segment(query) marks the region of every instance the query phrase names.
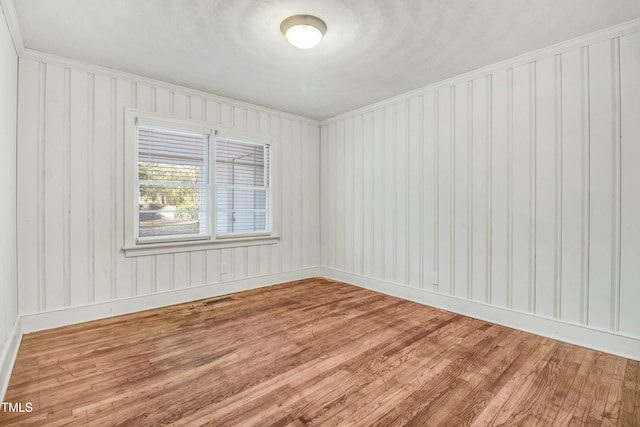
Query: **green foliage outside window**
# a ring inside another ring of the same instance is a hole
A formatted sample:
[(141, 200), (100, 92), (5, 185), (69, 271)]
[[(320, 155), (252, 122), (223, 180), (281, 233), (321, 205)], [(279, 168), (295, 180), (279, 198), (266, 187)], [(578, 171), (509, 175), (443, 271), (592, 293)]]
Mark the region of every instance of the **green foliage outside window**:
[[(198, 219), (198, 212), (185, 212), (186, 211), (200, 211), (200, 191), (198, 187), (180, 185), (181, 183), (190, 184), (197, 184), (200, 180), (201, 171), (199, 167), (195, 166), (168, 164), (162, 164), (146, 162), (139, 162), (138, 167), (140, 184), (140, 204), (146, 204), (163, 206), (175, 206), (175, 217), (179, 219)], [(167, 182), (167, 186), (159, 185), (144, 185), (144, 181)]]

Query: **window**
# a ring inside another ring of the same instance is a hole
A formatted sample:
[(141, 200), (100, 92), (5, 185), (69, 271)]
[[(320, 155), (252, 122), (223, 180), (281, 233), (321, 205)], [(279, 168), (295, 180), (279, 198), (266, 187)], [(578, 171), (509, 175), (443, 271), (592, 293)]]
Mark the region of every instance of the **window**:
[(239, 246), (251, 239), (252, 244), (274, 244), (278, 237), (271, 235), (271, 199), (271, 145), (269, 140), (259, 135), (241, 134), (231, 130), (207, 128), (203, 123), (130, 110), (126, 110), (127, 129), (125, 159), (128, 165), (125, 169), (125, 254), (141, 255), (199, 250), (208, 247), (228, 247)]
[(216, 140), (216, 204), (217, 210), (216, 231), (219, 236), (260, 232), (269, 231), (269, 207), (271, 198), (270, 189), (270, 149), (269, 145), (251, 143), (219, 137)]
[(154, 240), (170, 237), (175, 239), (206, 238), (210, 237), (208, 215), (210, 203), (209, 134), (182, 131), (137, 123), (138, 156), (137, 165), (137, 191), (139, 195), (137, 206), (137, 241)]

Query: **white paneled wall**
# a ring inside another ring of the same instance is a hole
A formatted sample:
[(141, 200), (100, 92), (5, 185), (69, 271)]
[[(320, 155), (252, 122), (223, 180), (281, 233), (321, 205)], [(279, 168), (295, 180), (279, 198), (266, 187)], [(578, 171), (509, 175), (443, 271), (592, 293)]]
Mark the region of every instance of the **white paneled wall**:
[(18, 60), (11, 37), (6, 25), (2, 10), (0, 7), (0, 192), (2, 199), (2, 207), (0, 211), (0, 398), (2, 398), (9, 376), (14, 354), (12, 354), (17, 348), (14, 326), (18, 317), (17, 307), (16, 258), (15, 250), (16, 246), (16, 117), (17, 91), (17, 68)]
[(458, 79), (368, 107), (321, 123), (321, 263), (329, 270), (451, 296), (557, 320), (640, 339), (640, 43), (640, 32), (634, 32), (554, 53), (541, 54), (529, 60)]
[[(37, 313), (161, 292), (300, 270), (319, 265), (319, 134), (317, 122), (148, 80), (51, 57), (32, 55), (21, 56), (19, 82), (18, 207), (18, 239), (19, 309), (21, 314)], [(282, 237), (278, 244), (126, 258), (121, 249), (124, 243), (123, 168), (124, 110), (128, 107), (182, 117), (273, 136), (275, 157), (273, 165), (275, 232)], [(223, 264), (228, 272), (222, 273)]]

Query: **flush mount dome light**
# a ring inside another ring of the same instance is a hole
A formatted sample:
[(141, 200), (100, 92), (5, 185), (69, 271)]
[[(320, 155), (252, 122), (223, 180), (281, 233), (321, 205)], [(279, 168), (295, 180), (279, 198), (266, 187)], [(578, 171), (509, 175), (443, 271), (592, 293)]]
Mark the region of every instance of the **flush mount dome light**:
[(315, 16), (307, 15), (295, 15), (287, 18), (282, 22), (280, 27), (281, 31), (289, 43), (294, 46), (301, 49), (308, 49), (314, 47), (319, 43), (326, 32), (327, 28), (325, 22)]

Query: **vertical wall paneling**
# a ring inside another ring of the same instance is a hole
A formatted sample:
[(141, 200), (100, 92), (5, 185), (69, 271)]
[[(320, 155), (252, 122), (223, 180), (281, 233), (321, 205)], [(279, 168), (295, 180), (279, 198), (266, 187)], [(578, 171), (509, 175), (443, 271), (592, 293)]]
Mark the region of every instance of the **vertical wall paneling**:
[(621, 239), (621, 158), (621, 110), (620, 53), (620, 38), (616, 37), (610, 40), (611, 58), (611, 76), (612, 144), (613, 157), (612, 166), (613, 170), (612, 207), (612, 253), (611, 268), (612, 272), (611, 299), (612, 304), (611, 311), (610, 328), (615, 331), (619, 331), (619, 326), (620, 314), (619, 310), (620, 304), (620, 273), (621, 265), (620, 261)]
[(422, 113), (419, 117), (420, 123), (420, 133), (422, 154), (420, 167), (422, 181), (420, 202), (422, 214), (421, 221), (421, 242), (422, 254), (421, 263), (422, 267), (421, 288), (433, 289), (432, 275), (436, 268), (434, 261), (434, 244), (435, 236), (432, 232), (436, 229), (434, 216), (435, 212), (433, 201), (435, 200), (434, 192), (436, 187), (434, 179), (436, 167), (434, 150), (436, 146), (434, 130), (435, 126), (434, 119), (436, 108), (435, 94), (429, 93), (421, 97), (420, 107)]
[[(89, 292), (92, 276), (90, 267), (91, 259), (91, 252), (88, 247), (89, 235), (91, 228), (90, 222), (91, 210), (87, 202), (90, 186), (86, 177), (87, 165), (90, 161), (90, 109), (89, 76), (85, 73), (75, 70), (71, 70), (70, 98), (68, 106), (69, 121), (69, 155), (67, 162), (68, 179), (70, 184), (68, 197), (69, 205), (69, 213), (67, 223), (69, 230), (69, 239), (67, 251), (69, 274), (68, 290), (66, 306), (86, 304), (90, 302)], [(70, 105), (79, 105), (78, 109), (71, 109)]]
[(372, 128), (373, 138), (373, 149), (374, 181), (375, 191), (373, 197), (374, 208), (373, 213), (373, 227), (374, 231), (373, 242), (373, 277), (385, 278), (385, 266), (384, 257), (386, 244), (385, 239), (385, 227), (384, 215), (386, 184), (385, 179), (385, 156), (384, 131), (384, 110), (378, 109), (373, 112)]
[[(114, 276), (115, 285), (113, 289), (115, 298), (125, 298), (134, 295), (133, 288), (133, 266), (136, 260), (116, 255), (124, 245), (125, 238), (124, 227), (125, 222), (124, 209), (125, 200), (118, 196), (124, 189), (124, 177), (127, 166), (123, 162), (115, 160), (113, 171), (114, 175), (113, 190), (115, 197), (113, 208), (114, 221), (113, 226), (113, 246), (115, 267)], [(138, 108), (138, 93), (139, 85), (135, 82), (121, 80), (116, 82), (116, 101), (113, 113), (114, 119), (114, 130), (113, 137), (114, 159), (124, 158), (124, 144), (120, 142), (119, 136), (124, 134), (125, 125), (123, 112), (126, 107)], [(147, 89), (145, 102), (149, 102), (149, 93)], [(158, 272), (154, 270), (155, 278), (159, 277)], [(157, 282), (153, 284), (157, 289)]]
[(326, 142), (320, 146), (320, 198), (324, 203), (320, 204), (320, 229), (325, 232), (320, 233), (320, 264), (326, 266), (328, 265), (328, 255), (329, 251), (328, 246), (327, 235), (329, 228), (328, 208), (329, 196), (328, 192), (329, 166), (328, 153), (329, 149), (328, 144), (327, 127), (321, 127), (320, 132), (320, 140)]
[(449, 294), (451, 290), (452, 270), (452, 244), (451, 239), (453, 226), (452, 221), (452, 179), (452, 164), (453, 144), (451, 131), (452, 113), (452, 95), (453, 91), (450, 87), (439, 91), (438, 100), (438, 161), (438, 200), (436, 206), (438, 210), (438, 263), (437, 267), (438, 275), (438, 291)]
[(364, 217), (364, 190), (363, 173), (365, 165), (363, 154), (363, 116), (355, 118), (353, 122), (353, 158), (362, 160), (358, 162), (353, 161), (353, 209), (352, 213), (353, 221), (353, 249), (352, 253), (353, 261), (353, 271), (359, 274), (363, 274), (363, 235), (365, 218)]
[[(320, 265), (320, 241), (321, 235), (320, 214), (321, 210), (320, 197), (321, 180), (320, 141), (320, 134), (319, 125), (315, 123), (305, 123), (306, 133), (303, 137), (302, 145), (303, 151), (307, 156), (309, 166), (300, 170), (303, 186), (300, 191), (306, 195), (308, 203), (305, 203), (305, 208), (310, 211), (309, 216), (301, 212), (301, 228), (304, 230), (310, 230), (302, 242), (303, 249), (308, 253), (303, 267), (307, 268), (312, 267), (316, 267)], [(261, 268), (261, 274), (268, 274), (268, 270)]]
[(471, 126), (471, 134), (473, 138), (472, 153), (471, 157), (473, 174), (473, 205), (471, 209), (473, 213), (472, 246), (473, 253), (472, 257), (471, 298), (476, 300), (487, 301), (487, 281), (488, 265), (487, 261), (489, 252), (487, 250), (488, 241), (487, 237), (488, 219), (488, 166), (487, 162), (489, 141), (487, 137), (488, 112), (487, 105), (487, 78), (480, 78), (473, 81), (473, 94), (471, 98), (472, 119)]
[(493, 266), (492, 264), (493, 252), (493, 157), (493, 80), (491, 74), (486, 77), (486, 113), (485, 138), (487, 143), (485, 168), (486, 174), (486, 239), (485, 296), (485, 302), (492, 303), (493, 299), (492, 293), (493, 285)]
[[(259, 275), (259, 270), (260, 264), (259, 257), (260, 253), (259, 250), (259, 246), (253, 246), (248, 248), (247, 249), (247, 277), (255, 277)], [(206, 283), (206, 270), (205, 268), (204, 273), (205, 278), (203, 279), (203, 283)]]
[[(88, 134), (87, 138), (88, 146), (88, 153), (85, 172), (87, 177), (88, 193), (86, 196), (87, 204), (87, 209), (89, 213), (88, 224), (88, 239), (87, 246), (89, 259), (89, 263), (88, 298), (89, 303), (95, 302), (96, 288), (95, 273), (96, 269), (95, 254), (96, 250), (95, 239), (95, 211), (94, 207), (95, 203), (95, 180), (93, 172), (93, 166), (95, 163), (95, 147), (96, 143), (95, 138), (96, 134), (95, 129), (95, 74), (88, 72)], [(132, 288), (135, 283), (132, 277)]]
[(149, 294), (153, 292), (156, 285), (155, 281), (154, 281), (156, 273), (154, 269), (153, 257), (141, 257), (137, 259), (136, 277), (137, 287), (139, 294)]
[(220, 281), (220, 250), (207, 250), (206, 253), (206, 268), (205, 266), (206, 274), (206, 282), (210, 284), (212, 283), (216, 283)]
[(513, 68), (507, 69), (507, 118), (506, 141), (506, 233), (506, 251), (507, 255), (506, 264), (506, 306), (511, 308), (513, 305), (513, 163), (514, 159), (513, 154), (513, 115), (514, 109), (513, 92), (514, 88), (513, 77)]
[(474, 201), (473, 197), (474, 185), (474, 163), (473, 159), (474, 153), (474, 139), (473, 128), (474, 124), (473, 105), (473, 93), (474, 89), (472, 80), (467, 82), (467, 98), (466, 102), (467, 112), (467, 124), (466, 128), (467, 136), (466, 154), (467, 182), (467, 249), (466, 253), (467, 259), (466, 290), (466, 298), (471, 299), (473, 290), (472, 284), (473, 270), (473, 239), (474, 235), (473, 208)]
[(374, 217), (376, 216), (374, 199), (377, 189), (375, 186), (376, 178), (375, 180), (376, 171), (374, 164), (373, 127), (373, 116), (370, 111), (369, 113), (364, 114), (362, 124), (362, 155), (364, 166), (362, 170), (363, 208), (362, 271), (363, 275), (369, 277), (374, 277), (374, 252), (375, 254), (374, 238), (376, 230), (374, 224)]
[[(36, 159), (32, 148), (23, 151), (16, 143), (17, 128), (16, 120), (20, 107), (16, 102), (20, 84), (18, 77), (18, 57), (9, 28), (4, 19), (0, 19), (0, 193), (2, 194), (3, 208), (0, 212), (0, 375), (0, 395), (4, 395), (11, 375), (10, 369), (20, 341), (20, 331), (15, 328), (19, 325), (18, 314), (17, 257), (22, 248), (17, 238), (20, 231), (16, 228), (17, 218), (17, 208), (21, 203), (19, 176), (23, 175), (17, 167), (16, 160), (24, 154), (31, 155), (30, 162), (35, 163)], [(34, 88), (29, 90), (29, 105), (34, 108), (34, 89), (37, 90), (36, 81), (31, 81)], [(33, 263), (36, 259), (31, 252), (28, 257)], [(28, 228), (35, 228), (35, 223), (31, 223)], [(1, 9), (0, 16), (5, 16)]]
[[(37, 151), (37, 169), (36, 173), (38, 178), (37, 187), (37, 210), (38, 214), (37, 223), (38, 279), (38, 292), (37, 296), (38, 306), (38, 310), (47, 310), (47, 283), (45, 267), (47, 255), (45, 251), (45, 194), (46, 190), (45, 185), (45, 169), (46, 165), (45, 160), (45, 136), (47, 120), (46, 119), (46, 106), (47, 68), (46, 64), (39, 64), (38, 87), (38, 103), (37, 112), (38, 129), (37, 142), (38, 146)], [(17, 272), (19, 277), (21, 272)]]
[(408, 217), (408, 238), (407, 245), (408, 278), (407, 283), (411, 286), (422, 287), (423, 274), (422, 231), (423, 205), (422, 200), (423, 190), (423, 148), (421, 131), (422, 109), (422, 97), (416, 97), (409, 100), (408, 129), (409, 147), (407, 151), (407, 166), (409, 196), (407, 209)]
[(189, 286), (197, 286), (201, 285), (206, 284), (206, 251), (196, 251), (190, 253), (189, 276)]
[[(309, 143), (311, 140), (312, 136), (308, 131), (308, 126), (302, 125), (300, 131), (300, 158), (301, 170), (309, 170), (313, 168), (312, 160), (313, 152), (313, 148)], [(301, 219), (296, 226), (299, 228), (298, 234), (299, 234), (298, 242), (300, 254), (300, 266), (307, 266), (310, 250), (306, 248), (304, 242), (308, 240), (310, 234), (313, 230), (303, 227), (303, 222)], [(299, 192), (300, 190), (300, 208), (303, 216), (308, 216), (313, 215), (312, 208), (312, 201), (307, 193), (301, 191), (303, 187), (313, 185), (309, 182), (307, 183), (300, 183)], [(252, 258), (253, 254), (248, 254), (249, 258)], [(254, 263), (256, 261), (254, 256)]]
[(221, 280), (224, 281), (234, 280), (235, 269), (233, 256), (234, 254), (234, 248), (226, 248), (220, 250), (220, 256)]
[(155, 290), (158, 292), (167, 291), (175, 288), (173, 282), (174, 276), (173, 267), (174, 269), (173, 254), (164, 254), (156, 256), (156, 269), (155, 267), (156, 275), (156, 285)]
[(329, 188), (327, 191), (328, 196), (327, 207), (327, 218), (328, 226), (323, 235), (327, 241), (328, 251), (328, 260), (327, 265), (337, 269), (336, 258), (337, 225), (338, 193), (339, 186), (337, 181), (338, 177), (338, 154), (337, 131), (337, 124), (333, 123), (328, 128), (328, 140), (327, 145), (329, 152), (327, 156), (329, 161), (328, 170), (328, 175), (327, 179)]
[[(112, 76), (109, 71), (65, 61), (50, 63), (43, 59), (28, 56), (20, 59), (19, 81), (18, 206), (19, 310), (22, 315), (115, 300), (236, 279), (293, 271), (319, 264), (319, 133), (317, 124), (311, 121), (247, 105), (241, 106), (201, 93), (167, 86), (134, 77)], [(275, 245), (177, 253), (126, 258), (121, 249), (124, 244), (124, 147), (124, 108), (130, 108), (221, 124), (274, 137), (273, 148), (273, 192), (274, 232), (282, 237)], [(287, 128), (282, 138), (281, 127)]]
[(395, 222), (396, 205), (395, 182), (395, 165), (396, 153), (394, 129), (394, 107), (385, 107), (383, 117), (384, 141), (394, 141), (394, 143), (390, 143), (383, 144), (384, 154), (383, 160), (384, 166), (383, 219), (384, 235), (383, 256), (382, 260), (384, 264), (384, 278), (389, 281), (395, 282), (396, 278), (395, 274), (396, 270), (395, 259), (396, 245)]
[[(112, 86), (113, 82), (109, 76), (95, 74), (95, 101), (94, 114), (95, 120), (94, 131), (95, 151), (93, 168), (91, 173), (94, 177), (93, 198), (94, 222), (95, 268), (95, 302), (108, 301), (111, 296), (112, 274), (112, 249), (111, 216), (113, 203), (111, 199), (112, 193), (112, 163), (111, 159), (112, 155)], [(50, 255), (47, 250), (46, 256)], [(144, 285), (140, 285), (143, 290)]]
[[(280, 269), (287, 272), (292, 265), (293, 251), (294, 250), (292, 238), (293, 228), (292, 216), (290, 214), (293, 203), (293, 183), (289, 173), (284, 172), (281, 179), (282, 210), (283, 219), (281, 227), (283, 240), (287, 243), (281, 246), (281, 262)], [(281, 149), (282, 163), (292, 165), (299, 160), (295, 158), (295, 153), (293, 149), (292, 133), (293, 133), (291, 120), (283, 119), (281, 122), (282, 137), (281, 141), (282, 145)]]
[(555, 140), (556, 136), (555, 127), (555, 106), (556, 102), (555, 93), (555, 76), (554, 57), (537, 60), (536, 73), (536, 178), (536, 267), (536, 313), (551, 317), (554, 315), (555, 299), (555, 235), (556, 225), (555, 221), (556, 213), (555, 183), (556, 155)]
[(561, 173), (560, 202), (562, 207), (560, 221), (561, 231), (559, 235), (561, 247), (561, 263), (560, 282), (563, 286), (559, 305), (561, 319), (577, 323), (581, 321), (581, 299), (575, 297), (581, 295), (581, 266), (582, 234), (582, 179), (584, 164), (582, 160), (582, 108), (581, 55), (579, 49), (562, 54), (562, 90), (561, 117), (562, 121), (561, 138), (562, 142), (561, 153)]
[(537, 67), (536, 62), (529, 63), (529, 77), (530, 81), (529, 88), (529, 191), (529, 271), (528, 280), (529, 302), (529, 311), (536, 314), (537, 288), (537, 274), (536, 265), (537, 243), (537, 225), (536, 221), (537, 211), (537, 202), (536, 198), (537, 182), (537, 109), (538, 102), (537, 89)]
[[(65, 71), (63, 67), (57, 66), (48, 66), (46, 74), (45, 97), (44, 164), (44, 231), (45, 269), (44, 273), (47, 289), (45, 305), (48, 309), (64, 307), (64, 271), (65, 267), (64, 234), (65, 226), (64, 179), (65, 171), (59, 166), (64, 164), (65, 82)], [(105, 194), (110, 195), (108, 189)], [(106, 160), (111, 156), (107, 155)]]
[(449, 193), (448, 197), (449, 203), (448, 233), (449, 249), (449, 264), (447, 269), (449, 276), (448, 284), (449, 288), (448, 292), (455, 296), (456, 274), (456, 177), (456, 108), (456, 87), (453, 85), (449, 87), (449, 114), (448, 118), (449, 134), (450, 141), (448, 146), (449, 166)]
[[(292, 121), (291, 130), (291, 143), (290, 147), (291, 157), (290, 167), (291, 171), (291, 212), (304, 212), (304, 208), (302, 204), (302, 183), (300, 179), (294, 179), (294, 177), (299, 177), (303, 166), (302, 153), (302, 125), (298, 122)], [(302, 247), (303, 243), (302, 238), (302, 220), (301, 215), (292, 215), (290, 220), (291, 222), (291, 260), (290, 269), (300, 269), (302, 266), (302, 255), (303, 251)]]
[[(294, 247), (292, 237), (294, 228), (293, 217), (291, 214), (294, 202), (293, 195), (293, 188), (294, 184), (289, 171), (283, 172), (281, 181), (282, 187), (281, 191), (282, 197), (282, 211), (283, 217), (282, 226), (282, 236), (286, 244), (282, 245), (281, 254), (281, 271), (287, 271), (292, 267)], [(299, 162), (295, 155), (293, 136), (293, 125), (291, 121), (287, 119), (281, 120), (282, 138), (281, 140), (282, 144), (281, 154), (283, 163), (289, 165), (293, 168), (295, 163)]]
[(605, 41), (589, 46), (590, 151), (590, 227), (589, 298), (589, 324), (605, 329), (610, 328), (612, 312), (612, 265), (613, 219), (612, 215), (614, 179), (613, 162), (614, 157), (612, 135), (613, 137), (612, 89), (611, 42)]
[(509, 151), (508, 146), (508, 74), (506, 70), (495, 73), (492, 77), (492, 103), (491, 107), (492, 115), (492, 148), (491, 153), (492, 189), (491, 193), (492, 215), (492, 233), (491, 240), (492, 244), (491, 271), (491, 300), (494, 305), (507, 306), (508, 292), (507, 274), (509, 257), (508, 252), (508, 164)]
[[(110, 224), (109, 228), (110, 234), (109, 260), (110, 266), (110, 287), (109, 300), (113, 300), (117, 298), (117, 292), (116, 283), (117, 273), (116, 254), (121, 249), (117, 245), (116, 234), (117, 236), (117, 184), (119, 178), (117, 174), (118, 167), (117, 154), (118, 150), (117, 137), (117, 105), (118, 79), (112, 77), (110, 80), (110, 114), (109, 129), (110, 141), (109, 145), (110, 149), (110, 187), (109, 198), (111, 203), (109, 207), (110, 213)], [(120, 85), (129, 89), (130, 84), (121, 80)], [(152, 286), (155, 287), (155, 280), (152, 280)]]
[[(640, 133), (640, 33), (632, 32), (623, 35), (535, 56), (487, 72), (467, 75), (324, 121), (321, 125), (321, 167), (322, 191), (320, 205), (328, 219), (322, 228), (327, 254), (322, 265), (369, 278), (445, 294), (557, 320), (640, 338), (640, 316), (633, 303), (640, 298), (637, 284), (640, 244), (640, 194), (637, 189)], [(372, 144), (371, 156), (361, 152), (362, 141)]]
[(344, 232), (342, 240), (344, 264), (343, 269), (347, 271), (354, 271), (354, 249), (355, 245), (354, 236), (354, 223), (357, 220), (354, 215), (354, 206), (355, 190), (354, 179), (355, 175), (354, 158), (354, 148), (355, 144), (354, 137), (354, 119), (348, 119), (344, 121), (344, 132), (341, 141), (344, 152), (344, 160), (342, 164), (344, 180), (344, 214), (342, 219)]
[(452, 293), (461, 297), (468, 297), (470, 284), (469, 279), (469, 241), (470, 237), (469, 218), (469, 158), (471, 154), (469, 150), (469, 124), (470, 120), (469, 109), (470, 104), (468, 83), (465, 82), (455, 86), (454, 97), (455, 101), (453, 114), (454, 118), (452, 131), (455, 135), (453, 147), (453, 195), (452, 199), (454, 208), (452, 210), (453, 233), (452, 238), (453, 246), (452, 259), (456, 261), (452, 265), (452, 271), (454, 272)]
[(554, 154), (555, 158), (554, 171), (554, 194), (555, 198), (554, 203), (555, 208), (554, 217), (554, 288), (553, 315), (556, 319), (561, 317), (561, 306), (560, 302), (562, 293), (562, 269), (563, 265), (562, 254), (562, 215), (563, 203), (562, 199), (563, 195), (562, 190), (562, 153), (563, 141), (562, 93), (563, 89), (562, 84), (562, 58), (559, 54), (554, 56), (554, 115), (555, 119), (554, 124), (555, 135), (554, 140), (555, 150)]
[(63, 270), (64, 292), (64, 298), (63, 307), (69, 307), (71, 300), (71, 284), (70, 275), (71, 265), (70, 242), (71, 234), (70, 211), (70, 192), (71, 180), (70, 176), (71, 126), (71, 110), (70, 106), (71, 102), (71, 70), (68, 68), (64, 68), (64, 91), (63, 114), (63, 158), (62, 167), (64, 176), (63, 181), (63, 251), (64, 261)]
[(433, 198), (432, 206), (433, 216), (433, 238), (432, 253), (433, 257), (432, 266), (432, 276), (430, 280), (432, 283), (434, 291), (438, 291), (439, 287), (438, 275), (440, 262), (439, 257), (440, 250), (439, 246), (440, 236), (439, 206), (440, 196), (440, 143), (439, 124), (440, 120), (439, 116), (440, 106), (440, 92), (436, 91), (433, 95), (433, 119), (432, 123), (433, 135)]
[[(271, 252), (270, 247), (266, 246), (259, 246), (259, 275), (265, 275), (271, 273)], [(209, 270), (207, 270), (207, 274), (209, 274)], [(212, 282), (207, 282), (210, 283)]]
[(621, 217), (620, 228), (622, 232), (620, 244), (620, 258), (619, 331), (629, 335), (637, 335), (640, 328), (640, 311), (637, 304), (640, 299), (640, 287), (637, 282), (640, 275), (640, 264), (637, 259), (640, 252), (640, 184), (640, 169), (637, 164), (640, 157), (640, 93), (640, 54), (640, 33), (634, 33), (620, 37), (620, 73), (621, 139), (620, 152), (621, 190), (620, 199)]
[[(271, 156), (276, 163), (284, 166), (275, 168), (272, 173), (273, 181), (276, 188), (280, 182), (280, 189), (274, 188), (272, 193), (273, 225), (274, 232), (281, 235), (282, 239), (280, 244), (271, 246), (270, 257), (271, 263), (270, 268), (272, 273), (278, 273), (282, 271), (282, 254), (285, 246), (291, 244), (285, 237), (282, 232), (284, 225), (289, 222), (287, 216), (289, 212), (285, 210), (283, 193), (284, 184), (282, 184), (286, 177), (283, 173), (285, 162), (284, 152), (287, 148), (284, 144), (283, 138), (282, 123), (283, 119), (271, 114), (268, 126), (270, 136), (276, 138), (276, 142), (272, 148)], [(220, 111), (220, 105), (218, 104), (218, 111)]]
[(518, 310), (529, 311), (530, 293), (529, 287), (530, 257), (530, 172), (530, 126), (531, 113), (530, 67), (528, 64), (513, 68), (512, 72), (511, 115), (510, 190), (511, 218), (510, 231), (511, 252), (510, 271), (511, 307)]
[(408, 113), (407, 108), (408, 102), (404, 101), (397, 104), (394, 111), (394, 122), (396, 145), (394, 164), (395, 171), (394, 178), (394, 192), (396, 196), (395, 217), (395, 229), (394, 234), (396, 241), (394, 263), (395, 272), (394, 276), (397, 283), (408, 283), (408, 255), (407, 250), (408, 238), (407, 234), (408, 224), (408, 191), (409, 187), (408, 178), (408, 140), (407, 125)]

